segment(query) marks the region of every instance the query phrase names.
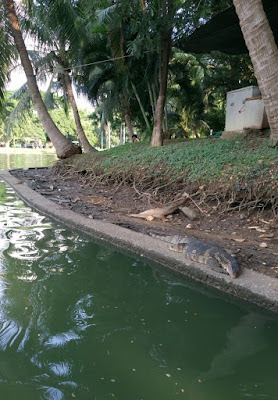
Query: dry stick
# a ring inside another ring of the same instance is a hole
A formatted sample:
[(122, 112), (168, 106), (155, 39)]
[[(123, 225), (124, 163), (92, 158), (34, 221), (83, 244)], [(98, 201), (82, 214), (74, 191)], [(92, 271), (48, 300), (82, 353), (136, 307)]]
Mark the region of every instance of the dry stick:
[(201, 213), (205, 215), (206, 214), (199, 206), (193, 199), (189, 194), (188, 197), (199, 210)]
[(155, 186), (154, 195), (156, 196), (158, 193), (158, 191), (164, 188), (169, 186), (176, 181), (174, 179), (169, 181), (163, 185), (156, 187)]
[(150, 202), (151, 197), (152, 197), (150, 193), (144, 192), (142, 193), (137, 189), (135, 185), (135, 181), (134, 181), (132, 186), (134, 190), (139, 196), (139, 198), (141, 198), (145, 196), (149, 198), (148, 202)]
[(116, 188), (115, 188), (113, 193), (115, 194), (119, 189), (125, 182), (124, 180), (121, 180), (119, 184), (117, 181), (118, 184)]

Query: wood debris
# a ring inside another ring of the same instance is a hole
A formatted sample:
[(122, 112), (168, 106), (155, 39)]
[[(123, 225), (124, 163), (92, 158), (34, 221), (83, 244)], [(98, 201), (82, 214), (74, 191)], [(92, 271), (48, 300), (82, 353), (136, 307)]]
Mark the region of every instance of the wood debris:
[(266, 233), (259, 235), (259, 238), (273, 238), (274, 237), (274, 233)]
[(181, 197), (181, 198), (169, 204), (162, 207), (155, 208), (144, 211), (138, 214), (129, 214), (129, 216), (137, 218), (143, 218), (149, 220), (148, 217), (158, 218), (159, 219), (164, 219), (167, 215), (171, 214), (178, 209), (183, 206), (189, 197), (189, 195), (185, 192)]
[(179, 207), (179, 210), (182, 211), (185, 216), (191, 220), (195, 220), (199, 218), (198, 217), (194, 210), (191, 209), (191, 208), (184, 206), (183, 207)]
[(235, 237), (231, 239), (237, 242), (241, 243), (245, 241), (246, 241), (246, 239), (241, 237)]
[(251, 226), (247, 228), (249, 229), (256, 230), (256, 231), (265, 233), (267, 230), (262, 228), (259, 227), (261, 226)]

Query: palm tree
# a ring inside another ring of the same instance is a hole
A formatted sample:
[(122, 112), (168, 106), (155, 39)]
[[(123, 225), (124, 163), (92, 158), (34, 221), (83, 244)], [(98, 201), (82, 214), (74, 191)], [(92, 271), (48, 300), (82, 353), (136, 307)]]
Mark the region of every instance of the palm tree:
[(64, 3), (62, 8), (58, 2), (40, 1), (39, 0), (31, 5), (30, 13), (33, 18), (28, 18), (25, 22), (28, 31), (36, 38), (40, 41), (41, 48), (47, 50), (47, 55), (39, 58), (39, 63), (43, 69), (47, 69), (52, 74), (57, 71), (59, 75), (59, 87), (62, 87), (65, 97), (65, 101), (69, 100), (73, 113), (78, 137), (85, 152), (97, 151), (89, 142), (85, 134), (81, 121), (72, 86), (72, 79), (70, 75), (70, 70), (71, 66), (76, 64), (81, 42), (86, 40), (87, 34), (86, 30), (82, 24), (82, 15), (81, 10), (74, 6), (70, 0)]
[(75, 145), (63, 135), (56, 126), (51, 118), (41, 97), (37, 84), (36, 79), (31, 62), (30, 61), (22, 35), (14, 2), (13, 0), (3, 0), (3, 5), (9, 22), (16, 47), (19, 54), (22, 66), (26, 75), (28, 87), (33, 101), (38, 113), (40, 119), (46, 131), (56, 150), (57, 156), (60, 158), (66, 158), (72, 155), (81, 153), (81, 148)]
[(172, 41), (171, 37), (172, 33), (172, 23), (171, 19), (172, 13), (172, 0), (162, 0), (159, 12), (162, 23), (161, 24), (161, 30), (159, 33), (160, 38), (159, 39), (159, 93), (156, 104), (155, 113), (154, 125), (152, 135), (151, 146), (158, 147), (163, 145), (163, 119), (164, 111), (166, 100), (167, 86), (168, 74), (168, 67), (169, 61), (172, 45)]
[[(94, 90), (97, 100), (97, 87), (100, 92), (106, 87), (110, 86), (110, 96), (112, 95), (114, 99), (114, 105), (112, 108), (120, 111), (125, 121), (130, 138), (134, 134), (132, 121), (131, 100), (131, 95), (132, 89), (130, 79), (130, 74), (131, 70), (129, 60), (124, 58), (127, 56), (126, 51), (126, 38), (124, 34), (123, 24), (124, 24), (121, 5), (115, 4), (102, 10), (98, 15), (97, 21), (95, 21), (95, 33), (102, 32), (101, 41), (105, 41), (104, 48), (108, 48), (100, 57), (105, 61), (112, 60), (106, 64), (98, 65), (97, 70), (103, 72), (96, 75), (91, 71), (95, 68), (89, 66), (89, 75), (93, 77), (90, 87), (94, 86)], [(91, 56), (99, 54), (99, 46), (93, 43)], [(105, 103), (105, 98), (102, 98), (102, 102)], [(97, 81), (93, 82), (95, 77), (97, 77)], [(111, 103), (110, 98), (107, 102)]]
[(260, 89), (265, 106), (268, 119), (271, 130), (270, 145), (274, 146), (278, 145), (278, 61), (278, 51), (273, 34), (265, 14), (261, 0), (246, 1), (242, 0), (233, 0), (240, 23), (241, 28), (250, 57), (253, 64), (254, 70)]
[(12, 63), (16, 58), (16, 52), (14, 48), (13, 39), (6, 19), (4, 15), (4, 9), (0, 6), (0, 53), (1, 54), (0, 61), (0, 112), (2, 109), (5, 101), (4, 96), (4, 91), (5, 85), (8, 81), (9, 77), (9, 68)]
[(64, 74), (63, 72), (65, 87), (72, 109), (77, 130), (77, 134), (85, 153), (94, 152), (92, 151), (97, 151), (89, 142), (84, 131), (80, 118), (79, 112), (78, 109), (74, 95), (72, 85), (71, 78), (69, 74), (69, 70), (68, 69), (64, 69)]

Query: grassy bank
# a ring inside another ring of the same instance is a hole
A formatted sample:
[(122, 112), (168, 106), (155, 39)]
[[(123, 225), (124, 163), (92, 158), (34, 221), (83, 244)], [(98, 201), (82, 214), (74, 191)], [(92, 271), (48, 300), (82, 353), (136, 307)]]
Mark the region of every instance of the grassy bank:
[(250, 137), (251, 138), (231, 140), (211, 139), (190, 140), (179, 142), (171, 142), (160, 148), (152, 148), (143, 143), (129, 144), (106, 151), (97, 153), (86, 154), (59, 162), (55, 170), (64, 176), (76, 176), (88, 184), (101, 183), (114, 184), (116, 189), (119, 185), (131, 185), (137, 193), (146, 193), (155, 198), (162, 198), (166, 200), (176, 194), (188, 191), (192, 194), (202, 196), (213, 201), (224, 202), (230, 206), (243, 206), (251, 203), (263, 207), (271, 207), (273, 211), (277, 212), (278, 184), (278, 149), (269, 148), (267, 139)]

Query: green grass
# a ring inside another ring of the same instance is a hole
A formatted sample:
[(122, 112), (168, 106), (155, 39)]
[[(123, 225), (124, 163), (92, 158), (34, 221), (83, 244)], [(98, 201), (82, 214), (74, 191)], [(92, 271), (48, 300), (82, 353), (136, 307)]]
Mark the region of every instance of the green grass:
[(153, 148), (144, 143), (129, 144), (109, 150), (96, 153), (85, 154), (58, 162), (55, 171), (62, 176), (76, 179), (81, 178), (83, 184), (108, 184), (110, 188), (116, 188), (126, 185), (133, 187), (135, 194), (147, 194), (149, 198), (163, 202), (172, 201), (176, 196), (185, 192), (195, 196), (195, 201), (208, 204), (215, 209), (224, 211), (248, 209), (251, 213), (256, 209), (259, 213), (270, 210), (276, 216), (278, 212), (278, 149), (269, 147), (267, 139), (256, 137), (247, 137), (247, 138), (229, 140), (217, 139), (208, 139), (173, 141), (166, 143), (163, 147)]
[(277, 149), (269, 147), (267, 139), (254, 138), (250, 139), (224, 140), (189, 140), (182, 142), (174, 142), (159, 148), (153, 148), (144, 143), (130, 144), (97, 153), (85, 154), (65, 162), (66, 166), (70, 162), (76, 171), (87, 171), (97, 175), (105, 174), (118, 177), (139, 174), (143, 177), (156, 179), (160, 178), (161, 182), (183, 178), (188, 183), (226, 183), (247, 181), (265, 178), (269, 181), (276, 180), (278, 176), (277, 168), (278, 162), (278, 153)]

